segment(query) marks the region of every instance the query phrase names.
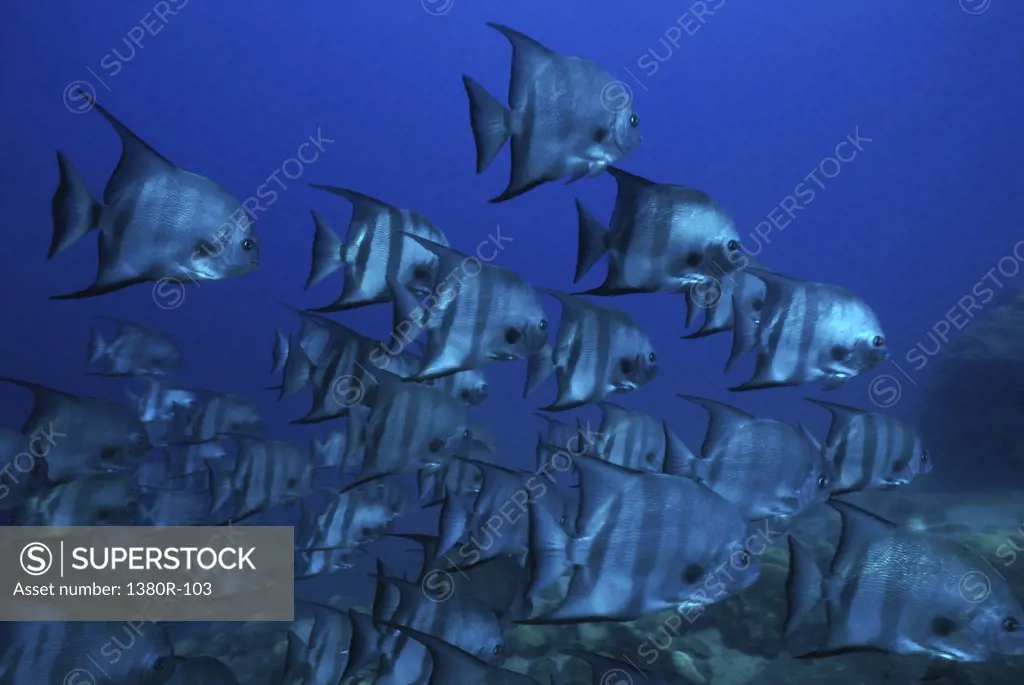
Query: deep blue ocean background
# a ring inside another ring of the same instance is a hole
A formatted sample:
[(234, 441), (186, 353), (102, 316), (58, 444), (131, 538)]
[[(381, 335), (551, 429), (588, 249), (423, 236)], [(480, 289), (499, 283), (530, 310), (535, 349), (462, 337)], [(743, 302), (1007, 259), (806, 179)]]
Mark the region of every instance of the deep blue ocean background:
[[(911, 419), (930, 367), (916, 368), (906, 357), (919, 343), (935, 349), (929, 333), (1023, 237), (1024, 60), (1021, 55), (1024, 3), (1007, 0), (851, 0), (811, 3), (799, 0), (672, 2), (442, 0), (417, 2), (167, 0), (177, 14), (156, 20), (151, 0), (72, 2), (6, 0), (0, 25), (4, 93), (2, 194), (5, 226), (0, 254), (4, 304), (0, 310), (0, 375), (25, 378), (66, 391), (125, 400), (125, 381), (87, 376), (85, 351), (93, 316), (118, 316), (169, 332), (179, 340), (188, 361), (174, 382), (246, 395), (263, 409), (266, 436), (305, 443), (336, 425), (288, 426), (308, 408), (307, 394), (277, 404), (269, 371), (274, 329), (297, 330), (297, 319), (280, 304), (309, 307), (330, 303), (341, 289), (338, 275), (307, 290), (315, 208), (343, 236), (351, 208), (344, 200), (309, 188), (309, 182), (346, 186), (427, 215), (458, 249), (470, 250), (497, 227), (514, 240), (497, 260), (538, 286), (571, 289), (577, 242), (575, 197), (605, 222), (614, 204), (615, 182), (607, 174), (566, 187), (552, 183), (499, 206), (486, 203), (507, 183), (508, 151), (477, 177), (462, 74), (470, 75), (503, 100), (509, 77), (511, 46), (484, 22), (506, 23), (558, 52), (587, 56), (617, 75), (635, 98), (645, 142), (620, 165), (652, 180), (700, 187), (731, 212), (748, 248), (779, 273), (848, 286), (874, 306), (887, 332), (894, 360), (826, 397), (869, 409), (875, 399)], [(217, 180), (240, 199), (253, 195), (312, 136), (333, 140), (257, 218), (262, 265), (246, 278), (191, 287), (173, 310), (157, 305), (150, 284), (82, 301), (50, 301), (48, 296), (84, 288), (96, 273), (95, 233), (49, 262), (50, 201), (58, 180), (54, 150), (65, 151), (98, 197), (121, 152), (112, 127), (68, 95), (81, 84), (142, 138), (179, 166)], [(731, 394), (725, 389), (749, 377), (751, 360), (726, 377), (729, 334), (683, 341), (685, 304), (678, 295), (642, 295), (607, 301), (628, 310), (653, 337), (662, 369), (650, 386), (613, 400), (667, 418), (690, 446), (699, 447), (706, 415), (675, 397), (677, 391), (729, 401), (755, 414), (802, 420), (823, 438), (829, 415), (800, 400), (818, 387)], [(488, 368), (492, 396), (472, 413), (494, 428), (503, 464), (530, 468), (539, 421), (531, 413), (554, 397), (553, 380), (522, 400), (523, 362)], [(1007, 466), (997, 455), (965, 454), (961, 463), (942, 465), (913, 487), (994, 489), (1005, 483)], [(761, 222), (784, 216), (778, 207), (801, 183), (816, 190), (788, 225), (759, 240), (748, 237)], [(388, 337), (392, 311), (379, 306), (335, 316), (347, 325), (380, 338)], [(12, 386), (1, 386), (3, 424), (17, 429), (29, 409), (29, 393)], [(825, 161), (818, 186), (806, 178), (858, 131), (862, 149), (837, 171)], [(398, 525), (407, 531), (430, 526), (408, 516)], [(591, 287), (604, 277), (599, 265), (581, 285)], [(134, 45), (144, 18), (151, 29)], [(552, 320), (560, 307), (546, 299)]]

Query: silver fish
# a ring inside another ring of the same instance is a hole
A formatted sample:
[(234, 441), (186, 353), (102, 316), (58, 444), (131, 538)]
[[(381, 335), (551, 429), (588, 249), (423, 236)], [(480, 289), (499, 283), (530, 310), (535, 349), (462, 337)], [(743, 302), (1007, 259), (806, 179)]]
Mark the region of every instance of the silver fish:
[(159, 379), (148, 376), (141, 377), (147, 384), (147, 391), (141, 395), (137, 394), (130, 390), (126, 391), (129, 397), (136, 405), (138, 418), (145, 423), (168, 422), (172, 420), (175, 406), (180, 406), (186, 409), (194, 408), (196, 401), (196, 394), (190, 390), (166, 387)]
[(321, 512), (316, 513), (306, 499), (302, 500), (300, 522), (296, 537), (296, 546), (299, 558), (300, 576), (310, 576), (350, 567), (350, 558), (366, 546), (387, 534), (395, 522), (407, 510), (409, 498), (406, 488), (399, 483), (388, 481), (376, 481), (333, 495)]
[(122, 473), (108, 473), (88, 476), (57, 484), (39, 496), (27, 501), (18, 518), (23, 525), (44, 526), (75, 526), (138, 525), (140, 512), (137, 489), (132, 479)]
[(618, 192), (609, 231), (577, 200), (579, 247), (574, 283), (578, 282), (605, 254), (609, 255), (608, 273), (602, 285), (584, 292), (595, 295), (615, 295), (664, 291), (681, 292), (707, 279), (719, 279), (734, 268), (732, 256), (740, 250), (741, 244), (731, 216), (703, 191), (676, 185), (660, 184), (609, 166), (608, 170), (618, 182)]
[[(505, 645), (502, 626), (497, 616), (489, 607), (470, 595), (455, 590), (442, 602), (428, 593), (420, 583), (413, 583), (400, 578), (377, 575), (378, 585), (374, 603), (374, 619), (380, 626), (390, 622), (413, 627), (444, 640), (489, 663), (501, 663), (504, 658)], [(388, 593), (394, 593), (394, 600), (388, 597)]]
[(43, 435), (47, 440), (41, 444), (50, 480), (55, 482), (105, 471), (134, 469), (150, 451), (151, 447), (145, 426), (131, 411), (117, 404), (96, 398), (74, 395), (22, 380), (0, 377), (0, 382), (7, 382), (28, 389), (33, 395), (33, 409), (20, 431), (27, 436)]
[(931, 472), (933, 465), (928, 451), (924, 447), (920, 436), (913, 427), (895, 418), (879, 412), (870, 412), (838, 404), (807, 398), (811, 402), (828, 410), (833, 417), (823, 452), (833, 468), (831, 487), (833, 496), (866, 489), (905, 485), (917, 477)]
[[(507, 268), (477, 259), (410, 234), (405, 234), (438, 257), (437, 274), (431, 288), (442, 299), (439, 307), (426, 311), (409, 290), (394, 283), (396, 331), (405, 329), (402, 324), (406, 322), (427, 330), (427, 343), (422, 365), (411, 380), (428, 380), (467, 370), (477, 369), (496, 361), (509, 361), (525, 358), (542, 348), (547, 340), (548, 323), (537, 292), (517, 274)], [(469, 263), (476, 264), (472, 269), (466, 268)], [(500, 233), (493, 241), (501, 241)]]
[(658, 371), (657, 357), (649, 337), (626, 311), (595, 304), (582, 298), (555, 291), (545, 290), (564, 305), (554, 350), (548, 346), (530, 358), (525, 395), (529, 393), (557, 369), (558, 394), (554, 402), (541, 410), (548, 411), (562, 411), (601, 401), (611, 394), (635, 390), (650, 381)]
[(472, 438), (471, 427), (464, 404), (442, 390), (419, 383), (402, 382), (384, 371), (378, 371), (377, 375), (383, 379), (390, 376), (381, 386), (377, 398), (364, 423), (356, 413), (349, 416), (349, 449), (365, 449), (363, 467), (354, 485), (390, 474), (402, 473), (430, 465), (439, 465), (448, 461), (458, 453), (464, 441)]
[[(729, 390), (741, 391), (796, 385), (824, 379), (827, 390), (839, 387), (846, 379), (866, 372), (888, 357), (885, 337), (877, 316), (865, 302), (843, 287), (799, 280), (748, 267), (747, 271), (766, 283), (765, 304), (754, 334), (757, 357), (755, 372), (750, 380)], [(739, 318), (734, 329), (734, 335), (748, 338), (752, 323)]]
[(101, 375), (114, 376), (143, 375), (163, 375), (180, 369), (182, 355), (177, 345), (168, 334), (128, 321), (106, 317), (99, 317), (115, 321), (119, 326), (119, 331), (111, 341), (105, 340), (101, 332), (95, 328), (92, 329), (88, 347), (88, 360), (91, 365), (103, 360), (107, 368)]
[(980, 662), (999, 656), (1024, 656), (1024, 610), (1008, 584), (987, 561), (956, 542), (901, 527), (853, 505), (834, 500), (829, 504), (840, 512), (843, 530), (827, 576), (818, 568), (814, 559), (800, 543), (790, 536), (790, 575), (787, 587), (789, 609), (786, 636), (793, 634), (820, 602), (827, 606), (827, 623), (819, 645), (801, 658), (819, 657), (850, 651), (879, 651), (900, 654), (922, 654), (953, 661)]
[(529, 37), (506, 26), (487, 23), (507, 38), (513, 46), (512, 69), (507, 108), (470, 77), (462, 76), (470, 104), (470, 116), (476, 149), (476, 169), (478, 174), (486, 169), (511, 136), (511, 164), (510, 179), (505, 191), (489, 202), (502, 202), (518, 196), (541, 184), (568, 177), (570, 182), (599, 173), (637, 148), (643, 142), (630, 94), (601, 66), (584, 58), (557, 54)]
[(164, 628), (153, 622), (112, 622), (0, 622), (0, 644), (5, 645), (0, 660), (0, 685), (22, 685), (78, 682), (93, 685), (164, 685), (176, 672), (176, 664), (171, 643)]
[(755, 417), (733, 406), (701, 397), (678, 395), (683, 399), (702, 406), (709, 413), (709, 422), (699, 459), (694, 459), (691, 476), (734, 504), (750, 520), (772, 517), (793, 517), (830, 496), (830, 469), (817, 443), (802, 429), (780, 420)]
[(449, 244), (443, 232), (418, 212), (398, 208), (369, 196), (349, 189), (322, 185), (311, 186), (343, 197), (352, 203), (353, 211), (345, 244), (316, 213), (312, 213), (316, 229), (311, 272), (306, 285), (307, 289), (340, 268), (344, 269), (345, 279), (343, 292), (335, 303), (314, 310), (322, 312), (340, 311), (390, 301), (392, 297), (389, 280), (409, 288), (423, 292), (430, 285), (437, 260), (432, 254), (413, 241), (405, 239), (402, 233), (410, 233), (444, 246)]
[(252, 402), (242, 396), (205, 390), (192, 390), (196, 401), (190, 405), (176, 405), (173, 410), (168, 434), (169, 440), (177, 442), (208, 442), (223, 434), (256, 434), (261, 430), (262, 422), (259, 411)]
[(268, 509), (298, 500), (312, 490), (313, 461), (312, 456), (285, 442), (268, 440), (241, 434), (230, 434), (238, 446), (238, 453), (230, 471), (223, 470), (216, 461), (207, 461), (210, 478), (210, 489), (215, 495), (211, 513), (221, 512), (228, 503), (232, 505), (228, 516), (233, 523)]
[(54, 230), (48, 258), (62, 252), (94, 228), (100, 230), (98, 275), (92, 285), (84, 290), (57, 296), (50, 299), (76, 299), (102, 295), (140, 283), (170, 280), (178, 283), (220, 280), (242, 276), (257, 268), (259, 260), (258, 238), (244, 207), (218, 183), (179, 168), (144, 142), (95, 100), (78, 91), (114, 128), (122, 141), (122, 155), (104, 190), (103, 205), (95, 200), (70, 160), (60, 151), (56, 152), (62, 178), (52, 201)]
[(628, 469), (661, 472), (668, 447), (667, 434), (672, 431), (664, 422), (645, 412), (627, 409), (609, 402), (603, 402), (599, 404), (602, 411), (602, 418), (591, 455)]
[(729, 588), (733, 593), (757, 580), (757, 563), (743, 546), (748, 522), (731, 502), (692, 480), (669, 475), (628, 470), (594, 458), (579, 456), (572, 460), (580, 475), (580, 509), (575, 534), (568, 533), (542, 505), (529, 504), (530, 528), (528, 560), (531, 572), (530, 597), (534, 598), (568, 572), (570, 576), (568, 594), (554, 609), (520, 622), (533, 624), (585, 622), (597, 620), (628, 621), (664, 610), (690, 608), (726, 599), (727, 593), (709, 594), (718, 570), (734, 559), (734, 575)]

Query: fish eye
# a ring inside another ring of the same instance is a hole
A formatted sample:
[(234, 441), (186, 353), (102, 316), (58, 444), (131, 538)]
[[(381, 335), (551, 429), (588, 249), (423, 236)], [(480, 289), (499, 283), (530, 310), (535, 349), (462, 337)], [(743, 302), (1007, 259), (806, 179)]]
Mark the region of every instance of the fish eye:
[(757, 298), (752, 301), (751, 306), (752, 310), (756, 312), (760, 312), (763, 308), (764, 302), (761, 298)]
[(702, 255), (698, 252), (692, 252), (687, 254), (685, 258), (685, 262), (686, 266), (691, 267), (695, 267), (700, 265), (702, 261)]
[(428, 448), (430, 452), (435, 453), (440, 452), (443, 448), (445, 444), (445, 441), (439, 438), (434, 438), (429, 444)]
[(751, 563), (751, 557), (750, 552), (744, 549), (741, 553), (740, 558), (740, 563), (745, 567)]
[(735, 251), (739, 249), (740, 245), (739, 241), (732, 239), (734, 240), (729, 240), (726, 246), (728, 251)]
[(505, 341), (509, 344), (514, 344), (519, 341), (520, 335), (519, 329), (514, 328), (508, 328), (505, 333)]
[(829, 483), (827, 478), (824, 476), (820, 476), (817, 482), (819, 489), (826, 489)]
[(1009, 632), (1017, 632), (1020, 627), (1020, 622), (1014, 617), (1007, 617), (1003, 622), (1002, 626), (1004, 631)]
[(168, 661), (165, 657), (158, 657), (153, 664), (153, 670), (163, 670), (166, 665), (167, 665)]
[(639, 125), (639, 120), (638, 115), (634, 113), (630, 115), (629, 122), (631, 127), (635, 128)]
[(472, 436), (472, 431), (469, 429), (465, 429), (463, 432), (463, 437), (466, 439), (470, 439)]
[(920, 456), (920, 460), (923, 462), (927, 462), (929, 459), (929, 455), (927, 450), (924, 450)]
[(548, 323), (545, 319), (541, 319), (538, 324), (538, 328), (542, 331), (546, 331), (548, 327)]
[(563, 515), (560, 519), (560, 524), (563, 526), (567, 525), (567, 523), (568, 519), (566, 515)]
[(255, 246), (255, 241), (250, 238), (245, 238), (241, 244), (242, 249), (247, 251), (252, 250)]
[(621, 359), (620, 362), (620, 368), (623, 373), (628, 375), (632, 372), (633, 368), (632, 360), (628, 359)]
[(652, 351), (648, 356), (648, 359), (651, 364), (656, 363), (657, 357), (656, 353)]
[(496, 645), (493, 649), (493, 654), (495, 655), (499, 655), (503, 653), (504, 651), (504, 646), (499, 644), (500, 645)]
[(413, 274), (417, 279), (425, 279), (429, 278), (430, 274), (430, 270), (428, 266), (420, 264), (414, 267)]
[(885, 342), (884, 337), (880, 336), (875, 336), (872, 340), (872, 345), (877, 348), (884, 346)]
[(479, 392), (484, 393), (490, 392), (489, 391), (489, 386), (487, 383), (483, 383), (478, 388)]
[(366, 538), (372, 536), (373, 530), (369, 527), (363, 527), (360, 531), (361, 537)]

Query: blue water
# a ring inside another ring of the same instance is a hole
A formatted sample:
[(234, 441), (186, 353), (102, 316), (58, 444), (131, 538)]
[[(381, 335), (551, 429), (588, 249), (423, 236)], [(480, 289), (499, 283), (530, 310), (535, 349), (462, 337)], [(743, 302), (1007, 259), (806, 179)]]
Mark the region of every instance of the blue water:
[[(305, 307), (327, 304), (340, 292), (338, 276), (303, 291), (310, 264), (313, 208), (341, 232), (351, 211), (345, 201), (308, 188), (309, 182), (347, 186), (421, 212), (443, 230), (456, 248), (469, 249), (498, 227), (514, 240), (497, 260), (539, 286), (569, 289), (576, 255), (576, 197), (603, 221), (610, 216), (616, 185), (608, 175), (571, 185), (549, 184), (503, 205), (486, 204), (507, 182), (508, 152), (478, 178), (461, 74), (469, 74), (497, 95), (506, 92), (511, 49), (484, 21), (509, 24), (561, 53), (586, 55), (620, 77), (635, 98), (646, 141), (620, 165), (649, 179), (700, 187), (731, 212), (748, 248), (781, 274), (845, 285), (873, 305), (886, 329), (895, 360), (833, 393), (828, 399), (869, 408), (881, 396), (899, 416), (913, 417), (929, 367), (907, 357), (949, 313), (1021, 240), (1024, 79), (1020, 42), (1024, 3), (1002, 0), (804, 2), (799, 0), (623, 3), (605, 0), (394, 2), (167, 1), (178, 12), (159, 20), (150, 1), (70, 3), (7, 0), (0, 25), (4, 93), (2, 203), (0, 372), (81, 394), (123, 399), (123, 382), (85, 375), (85, 348), (92, 316), (117, 315), (176, 335), (188, 360), (177, 383), (247, 395), (263, 410), (267, 436), (306, 442), (332, 426), (288, 427), (308, 407), (305, 394), (278, 405), (266, 387), (274, 329), (295, 330), (295, 317), (279, 303)], [(178, 165), (215, 179), (241, 199), (273, 186), (278, 196), (257, 215), (263, 261), (256, 272), (241, 279), (192, 287), (175, 309), (157, 305), (150, 284), (83, 301), (49, 301), (48, 296), (84, 288), (96, 274), (95, 241), (89, 237), (48, 263), (50, 200), (58, 179), (54, 149), (66, 152), (95, 193), (102, 188), (120, 153), (110, 125), (67, 95), (81, 82), (137, 134)], [(643, 295), (617, 299), (653, 337), (662, 369), (654, 382), (620, 402), (667, 418), (690, 445), (699, 444), (705, 415), (674, 397), (679, 391), (730, 401), (756, 414), (803, 420), (820, 434), (828, 415), (799, 401), (817, 387), (731, 395), (724, 389), (749, 377), (749, 363), (725, 377), (729, 335), (683, 342), (685, 305), (678, 295)], [(531, 467), (537, 422), (530, 413), (554, 396), (551, 383), (522, 400), (523, 363), (488, 368), (492, 396), (473, 414), (493, 426), (504, 464)], [(380, 306), (339, 315), (348, 326), (385, 338), (392, 311)], [(31, 400), (20, 388), (2, 387), (0, 394), (4, 425), (18, 428)], [(310, 137), (327, 139), (313, 162), (280, 170)], [(930, 476), (936, 486), (964, 468), (953, 465)], [(787, 195), (803, 199), (783, 226)], [(1024, 276), (1001, 277), (998, 291), (1019, 286)], [(999, 472), (976, 477), (978, 487), (997, 486)], [(598, 266), (581, 285), (597, 285), (604, 274)]]

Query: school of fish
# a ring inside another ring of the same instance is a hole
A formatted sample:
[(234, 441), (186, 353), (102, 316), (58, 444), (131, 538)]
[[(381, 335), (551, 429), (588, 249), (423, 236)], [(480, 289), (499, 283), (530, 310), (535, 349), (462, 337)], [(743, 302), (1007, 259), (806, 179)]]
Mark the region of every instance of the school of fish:
[[(295, 581), (346, 573), (384, 537), (414, 541), (423, 558), (417, 578), (394, 573), (378, 558), (369, 612), (297, 599), (296, 614), (310, 621), (287, 632), (287, 656), (275, 683), (334, 685), (356, 677), (381, 685), (533, 684), (529, 677), (504, 668), (506, 633), (516, 625), (629, 621), (659, 612), (696, 610), (742, 593), (759, 578), (757, 532), (767, 522), (784, 531), (799, 517), (837, 512), (843, 524), (831, 563), (824, 569), (795, 535), (784, 536), (790, 553), (787, 636), (823, 606), (827, 626), (800, 659), (867, 650), (971, 663), (1024, 653), (1022, 604), (996, 574), (985, 602), (967, 602), (957, 581), (988, 562), (956, 542), (898, 525), (841, 499), (850, 492), (899, 488), (933, 469), (928, 452), (912, 427), (883, 413), (812, 399), (832, 416), (824, 441), (803, 427), (703, 397), (682, 395), (671, 413), (703, 410), (709, 419), (702, 444), (692, 450), (665, 419), (612, 402), (655, 381), (659, 359), (648, 335), (615, 300), (621, 294), (669, 292), (685, 297), (687, 327), (705, 318), (690, 338), (732, 332), (726, 368), (753, 354), (755, 373), (734, 392), (813, 384), (835, 389), (888, 359), (885, 331), (869, 304), (839, 284), (810, 282), (778, 273), (746, 253), (729, 213), (702, 190), (647, 179), (618, 166), (644, 141), (633, 105), (610, 108), (603, 95), (613, 76), (584, 57), (562, 55), (511, 27), (488, 24), (512, 44), (512, 62), (507, 105), (464, 75), (478, 174), (485, 171), (508, 142), (512, 159), (507, 187), (490, 202), (505, 203), (550, 182), (610, 174), (618, 185), (614, 209), (606, 224), (578, 201), (577, 282), (607, 256), (603, 284), (579, 293), (535, 287), (493, 258), (511, 240), (497, 232), (476, 245), (446, 234), (420, 213), (345, 187), (313, 185), (353, 207), (344, 238), (315, 210), (309, 289), (340, 273), (344, 283), (335, 301), (311, 311), (293, 308), (295, 332), (273, 331), (271, 366), (280, 400), (308, 391), (311, 408), (293, 424), (333, 423), (301, 446), (263, 437), (260, 413), (248, 399), (208, 388), (178, 387), (171, 379), (184, 362), (173, 336), (121, 319), (97, 320), (86, 347), (90, 372), (128, 383), (122, 403), (67, 393), (20, 378), (0, 378), (32, 394), (33, 410), (20, 429), (0, 428), (0, 446), (11, 464), (3, 473), (0, 510), (10, 525), (235, 525), (283, 507), (297, 507)], [(61, 151), (49, 258), (63, 258), (96, 228), (100, 261), (93, 284), (53, 299), (82, 299), (185, 274), (197, 283), (242, 277), (261, 264), (257, 227), (234, 196), (213, 180), (176, 166), (96, 101), (91, 104), (121, 139), (121, 156), (99, 201)], [(41, 622), (0, 624), (0, 685), (59, 683), (113, 627)], [(543, 395), (534, 470), (508, 467), (489, 428), (469, 415), (491, 395), (488, 366), (522, 363), (525, 395)], [(93, 685), (232, 684), (238, 677), (214, 657), (175, 657), (166, 628), (154, 623), (135, 639), (143, 643)], [(379, 340), (356, 332), (331, 314), (390, 304), (394, 329)], [(596, 685), (613, 672), (651, 678), (638, 664), (580, 649), (566, 653), (590, 665)], [(397, 532), (417, 503), (436, 512), (436, 535)], [(564, 412), (597, 405), (603, 416), (596, 429)]]

